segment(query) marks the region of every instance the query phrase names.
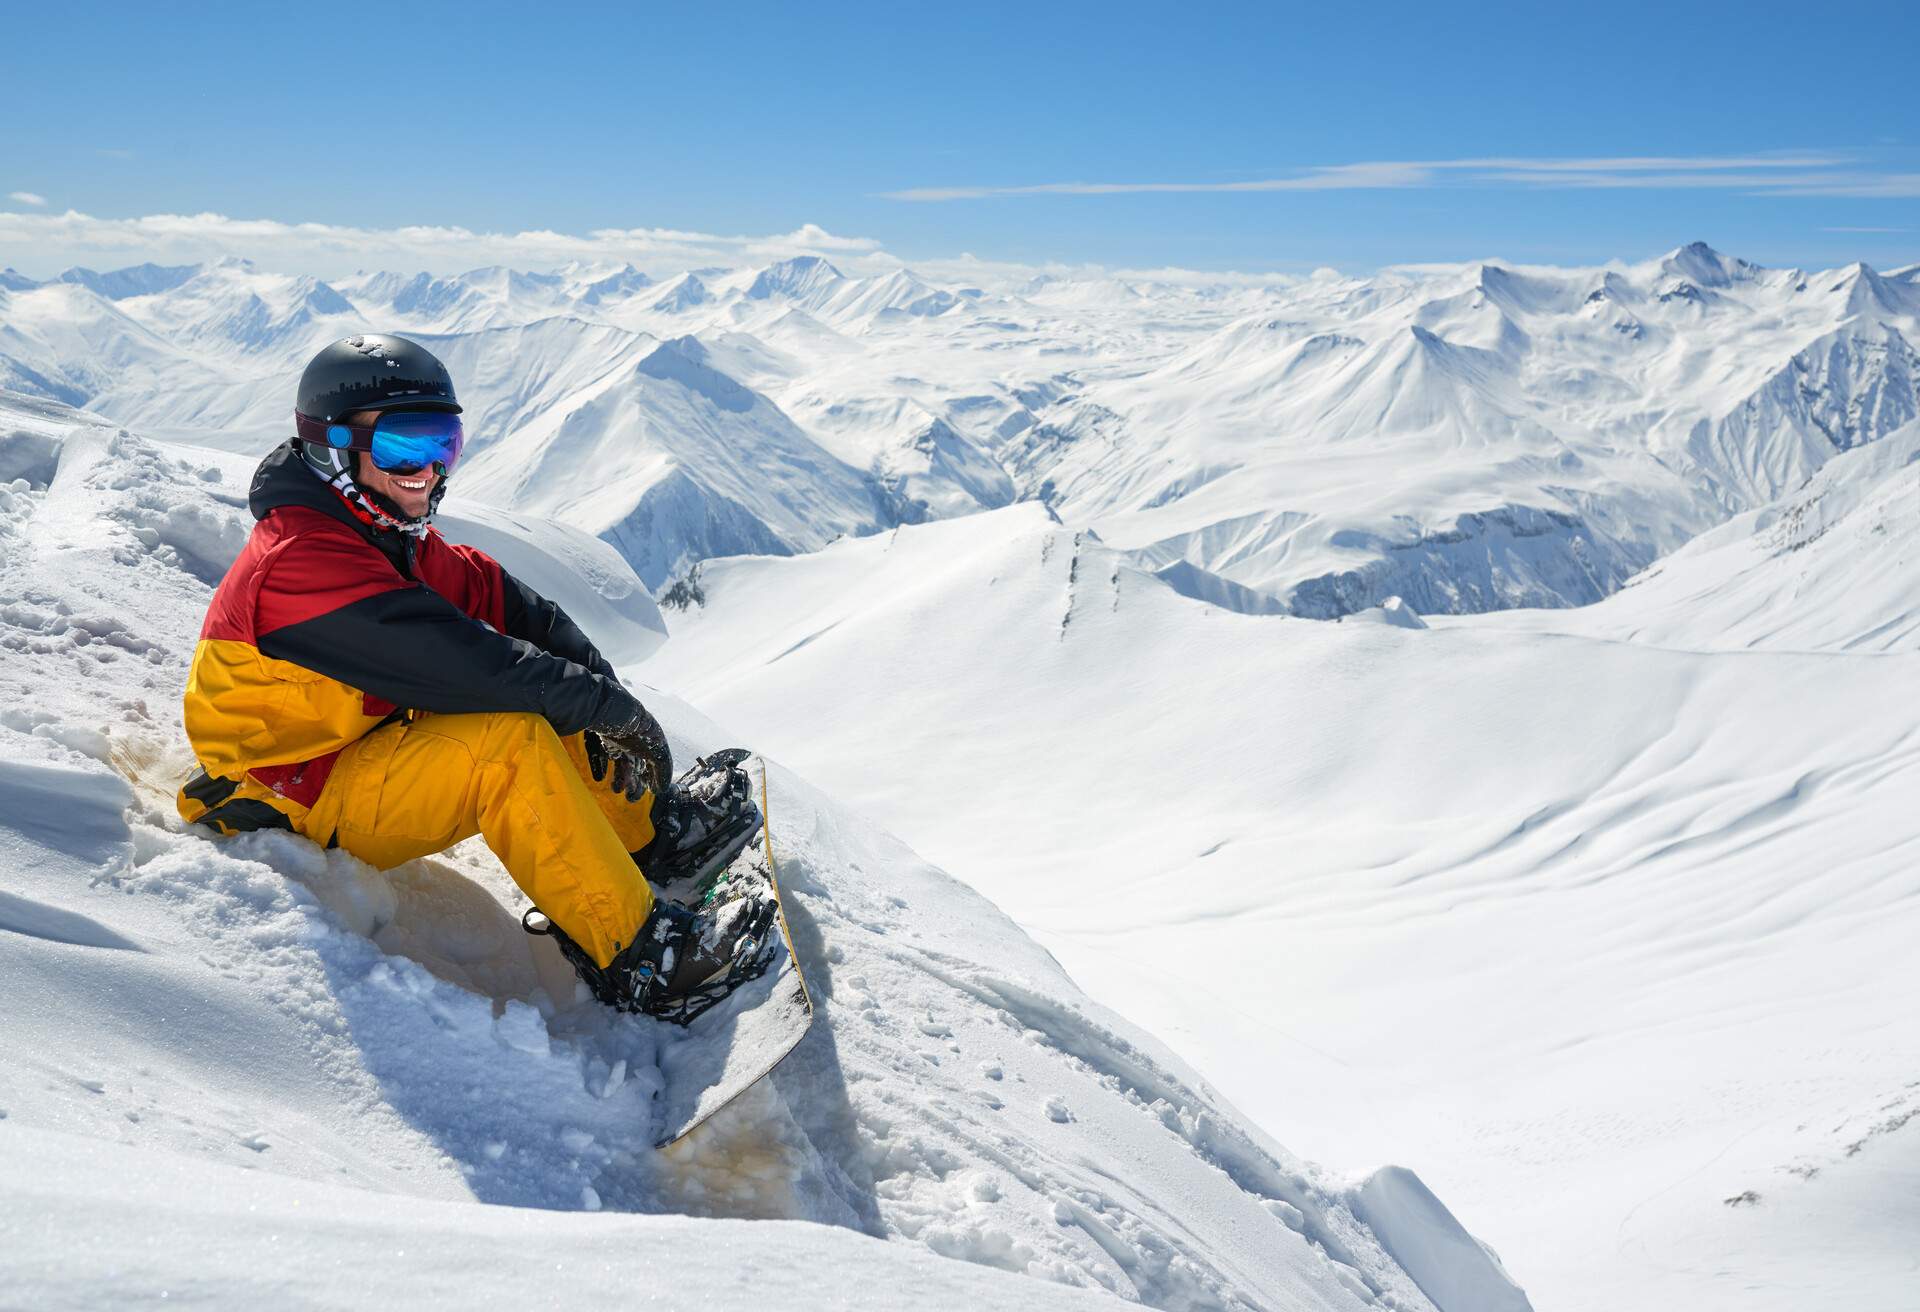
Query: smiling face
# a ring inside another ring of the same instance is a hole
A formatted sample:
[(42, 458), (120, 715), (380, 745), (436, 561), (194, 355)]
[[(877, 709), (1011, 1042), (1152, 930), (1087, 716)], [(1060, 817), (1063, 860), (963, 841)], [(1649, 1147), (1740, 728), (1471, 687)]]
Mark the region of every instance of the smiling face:
[[(432, 467), (410, 474), (397, 474), (382, 470), (374, 465), (368, 453), (355, 451), (354, 478), (362, 489), (381, 494), (410, 518), (423, 518), (430, 510), (432, 494), (440, 478)], [(348, 423), (364, 426), (377, 423), (378, 413), (373, 411), (360, 411), (346, 417)]]

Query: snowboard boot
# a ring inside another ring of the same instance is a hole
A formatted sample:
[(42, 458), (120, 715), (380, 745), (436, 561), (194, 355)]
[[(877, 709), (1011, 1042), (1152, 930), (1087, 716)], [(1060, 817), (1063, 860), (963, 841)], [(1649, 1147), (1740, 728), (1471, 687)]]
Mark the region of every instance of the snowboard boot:
[(531, 908), (522, 919), (528, 933), (551, 936), (598, 1001), (618, 1011), (643, 1013), (684, 1026), (728, 996), (734, 989), (765, 972), (774, 954), (777, 904), (770, 893), (756, 890), (692, 911), (659, 898), (634, 942), (621, 951), (607, 967), (601, 969), (556, 925)]
[(745, 846), (761, 820), (752, 796), (752, 780), (742, 766), (749, 754), (745, 749), (731, 748), (708, 755), (683, 772), (665, 793), (656, 796), (651, 813), (656, 836), (632, 857), (652, 884), (664, 888), (695, 882), (729, 862)]

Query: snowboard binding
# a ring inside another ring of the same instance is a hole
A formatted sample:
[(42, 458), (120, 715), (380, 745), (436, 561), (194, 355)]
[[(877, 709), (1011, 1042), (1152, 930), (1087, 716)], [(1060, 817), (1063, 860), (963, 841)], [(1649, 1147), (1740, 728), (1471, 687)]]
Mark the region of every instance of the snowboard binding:
[(533, 907), (522, 916), (522, 927), (532, 935), (550, 937), (599, 1002), (617, 1011), (644, 1014), (684, 1027), (743, 985), (765, 973), (773, 959), (777, 938), (773, 931), (778, 905), (770, 891), (738, 890), (736, 895), (695, 911), (658, 897), (637, 938), (602, 969), (557, 925)]
[(664, 888), (696, 884), (732, 861), (762, 822), (752, 796), (752, 779), (742, 766), (750, 754), (744, 749), (727, 748), (699, 759), (657, 797), (651, 813), (656, 836), (632, 857), (652, 884)]
[(700, 758), (655, 799), (652, 814), (656, 836), (632, 858), (655, 889), (653, 908), (634, 940), (602, 968), (552, 920), (532, 907), (521, 919), (526, 932), (551, 938), (599, 1002), (618, 1011), (643, 1013), (684, 1027), (747, 982), (765, 973), (775, 956), (778, 899), (768, 876), (756, 873), (751, 862), (734, 863), (759, 830), (763, 818), (752, 797), (752, 780), (743, 766), (750, 753), (731, 747)]

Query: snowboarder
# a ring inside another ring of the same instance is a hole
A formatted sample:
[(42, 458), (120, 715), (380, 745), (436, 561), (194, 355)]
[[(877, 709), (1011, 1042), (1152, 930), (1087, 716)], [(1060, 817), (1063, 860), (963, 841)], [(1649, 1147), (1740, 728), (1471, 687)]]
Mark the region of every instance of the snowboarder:
[(459, 406), (447, 368), (421, 345), (397, 336), (364, 334), (328, 345), (307, 366), (298, 385), (294, 437), (267, 455), (254, 475), (248, 504), (258, 523), (214, 595), (196, 650), (185, 695), (185, 725), (201, 769), (177, 797), (182, 818), (225, 832), (285, 828), (386, 869), (480, 834), (546, 919), (562, 950), (599, 1000), (622, 1010), (657, 1012), (727, 976), (735, 927), (762, 926), (771, 914), (729, 915), (724, 926), (655, 897), (643, 872), (662, 882), (743, 842), (756, 817), (737, 752), (710, 757), (676, 783), (663, 730), (566, 613), (475, 548), (448, 543), (430, 524), (464, 445)]

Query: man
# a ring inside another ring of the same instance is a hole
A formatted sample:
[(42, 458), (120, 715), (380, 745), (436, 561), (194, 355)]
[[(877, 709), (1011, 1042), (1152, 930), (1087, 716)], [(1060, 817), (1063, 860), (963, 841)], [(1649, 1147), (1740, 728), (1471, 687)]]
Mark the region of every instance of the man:
[(671, 753), (661, 728), (570, 617), (479, 550), (449, 543), (429, 525), (462, 449), (461, 411), (446, 367), (422, 346), (400, 337), (366, 334), (331, 344), (312, 359), (299, 382), (295, 437), (268, 455), (257, 470), (248, 500), (258, 523), (212, 600), (185, 691), (185, 726), (202, 769), (177, 799), (182, 817), (226, 833), (266, 827), (288, 829), (386, 869), (480, 833), (548, 922), (559, 945), (599, 1000), (623, 1010), (660, 1011), (727, 976), (734, 941), (771, 921), (771, 904), (728, 916), (729, 931), (654, 896), (642, 869), (661, 879), (716, 860), (745, 839), (756, 818), (736, 752), (708, 759), (673, 787)]

